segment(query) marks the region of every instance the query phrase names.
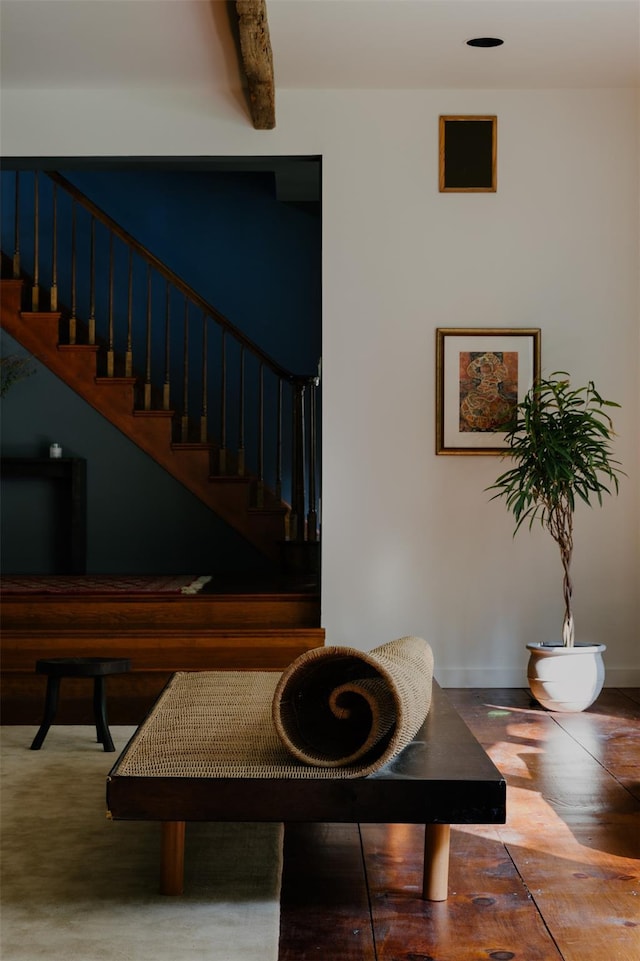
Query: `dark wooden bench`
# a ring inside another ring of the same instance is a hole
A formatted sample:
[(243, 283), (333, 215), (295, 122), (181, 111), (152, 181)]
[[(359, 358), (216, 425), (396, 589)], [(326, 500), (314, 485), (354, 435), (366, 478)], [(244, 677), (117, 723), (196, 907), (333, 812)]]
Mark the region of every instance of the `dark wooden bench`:
[(131, 776), (119, 772), (129, 748), (125, 748), (107, 778), (107, 815), (114, 819), (162, 821), (163, 827), (161, 889), (164, 894), (181, 894), (183, 886), (185, 824), (190, 821), (408, 823), (425, 824), (425, 845), (423, 897), (431, 901), (447, 899), (450, 824), (503, 824), (506, 816), (506, 783), (501, 774), (454, 709), (446, 695), (434, 681), (432, 706), (427, 719), (411, 743), (379, 772), (364, 778), (229, 778), (158, 776)]

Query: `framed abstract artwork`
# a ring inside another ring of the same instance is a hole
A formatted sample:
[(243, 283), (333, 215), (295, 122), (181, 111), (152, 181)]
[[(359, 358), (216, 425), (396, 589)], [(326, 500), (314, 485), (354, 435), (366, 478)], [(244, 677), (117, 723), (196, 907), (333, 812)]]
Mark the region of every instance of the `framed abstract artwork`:
[(437, 328), (436, 333), (436, 454), (473, 455), (502, 454), (508, 447), (505, 436), (514, 415), (516, 406), (540, 377), (540, 356), (541, 330), (536, 328)]

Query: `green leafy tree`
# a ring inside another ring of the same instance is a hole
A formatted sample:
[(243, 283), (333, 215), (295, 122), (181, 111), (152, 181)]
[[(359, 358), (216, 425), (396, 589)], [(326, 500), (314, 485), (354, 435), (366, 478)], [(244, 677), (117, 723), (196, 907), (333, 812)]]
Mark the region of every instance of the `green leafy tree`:
[(506, 436), (514, 466), (499, 476), (487, 490), (497, 490), (491, 499), (504, 498), (508, 509), (516, 520), (514, 536), (527, 519), (531, 528), (536, 519), (547, 529), (559, 547), (563, 569), (563, 593), (565, 609), (562, 633), (563, 646), (573, 648), (575, 635), (572, 601), (573, 586), (570, 571), (573, 549), (573, 519), (578, 498), (590, 506), (595, 501), (602, 506), (603, 494), (617, 493), (622, 472), (617, 461), (612, 456), (611, 441), (614, 434), (612, 421), (605, 408), (620, 407), (617, 403), (602, 399), (592, 380), (585, 386), (572, 389), (567, 372), (558, 371), (534, 385), (517, 408), (515, 418)]

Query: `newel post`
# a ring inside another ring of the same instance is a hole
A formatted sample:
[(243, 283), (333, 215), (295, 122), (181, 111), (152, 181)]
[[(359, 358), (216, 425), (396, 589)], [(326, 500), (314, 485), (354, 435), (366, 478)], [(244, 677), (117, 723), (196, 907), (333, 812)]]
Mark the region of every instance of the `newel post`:
[(304, 451), (305, 447), (304, 434), (304, 406), (305, 382), (295, 380), (293, 387), (294, 392), (293, 399), (292, 458), (292, 499), (290, 521), (290, 540), (295, 541), (304, 541), (304, 516), (305, 506), (304, 473)]
[(318, 539), (318, 518), (316, 484), (317, 450), (317, 389), (321, 380), (319, 376), (310, 380), (309, 427), (309, 452), (308, 493), (307, 534), (307, 540), (315, 543)]

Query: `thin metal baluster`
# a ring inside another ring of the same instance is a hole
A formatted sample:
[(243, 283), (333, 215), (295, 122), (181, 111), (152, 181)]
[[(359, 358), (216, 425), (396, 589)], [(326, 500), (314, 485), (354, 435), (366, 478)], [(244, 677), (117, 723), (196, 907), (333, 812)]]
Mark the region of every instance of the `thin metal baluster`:
[(188, 441), (189, 429), (189, 418), (188, 414), (189, 406), (189, 371), (188, 367), (189, 341), (189, 306), (187, 298), (185, 296), (184, 311), (183, 352), (183, 395), (181, 425), (181, 441), (184, 443)]
[(72, 202), (72, 222), (71, 245), (71, 314), (69, 322), (69, 345), (76, 345), (77, 329), (77, 205), (75, 199)]
[(207, 317), (203, 311), (202, 318), (202, 396), (200, 427), (200, 443), (206, 443), (207, 439), (207, 337)]
[(170, 287), (168, 279), (166, 285), (165, 320), (165, 373), (163, 389), (163, 410), (170, 410)]
[(226, 360), (226, 330), (222, 329), (221, 337), (221, 383), (220, 406), (220, 438), (219, 461), (218, 467), (220, 476), (226, 474), (227, 467), (226, 422), (226, 383), (227, 379)]
[(257, 476), (256, 499), (256, 507), (261, 508), (264, 506), (264, 366), (261, 361), (259, 369), (258, 400), (258, 426), (257, 449)]
[(282, 500), (282, 411), (283, 389), (282, 377), (278, 377), (277, 415), (276, 457), (276, 478), (275, 493), (278, 500)]
[(131, 378), (133, 369), (132, 354), (132, 304), (133, 282), (133, 253), (131, 248), (129, 248), (128, 281), (128, 295), (127, 318), (127, 340), (125, 356), (125, 377)]
[(52, 280), (50, 294), (50, 307), (51, 311), (57, 311), (58, 307), (58, 296), (57, 273), (58, 270), (57, 257), (57, 193), (58, 185), (54, 182), (53, 187), (53, 204), (52, 227)]
[(16, 170), (15, 181), (15, 201), (14, 224), (14, 243), (13, 266), (13, 278), (17, 280), (20, 276), (20, 215), (20, 173)]
[(92, 215), (91, 220), (90, 245), (90, 307), (88, 325), (88, 343), (95, 346), (96, 338), (95, 297), (95, 219)]
[(152, 341), (151, 332), (152, 322), (151, 299), (151, 265), (147, 266), (147, 298), (146, 321), (146, 361), (144, 391), (144, 410), (148, 412), (151, 408), (151, 355)]
[(35, 171), (34, 178), (34, 264), (32, 294), (32, 309), (34, 312), (39, 310), (39, 176), (38, 171)]
[(237, 470), (238, 476), (244, 476), (245, 470), (245, 404), (244, 389), (245, 367), (245, 347), (241, 344), (239, 383), (239, 402), (238, 407), (239, 415), (238, 438), (238, 447)]
[(108, 293), (108, 339), (107, 362), (107, 377), (114, 377), (114, 340), (113, 317), (113, 294), (114, 278), (113, 241), (113, 232), (110, 230), (109, 241), (109, 270)]
[(316, 461), (317, 439), (317, 411), (316, 407), (317, 397), (317, 382), (313, 381), (310, 386), (309, 395), (309, 468), (308, 486), (309, 490), (308, 500), (309, 508), (307, 515), (307, 540), (315, 542), (318, 538), (318, 522), (316, 488)]

